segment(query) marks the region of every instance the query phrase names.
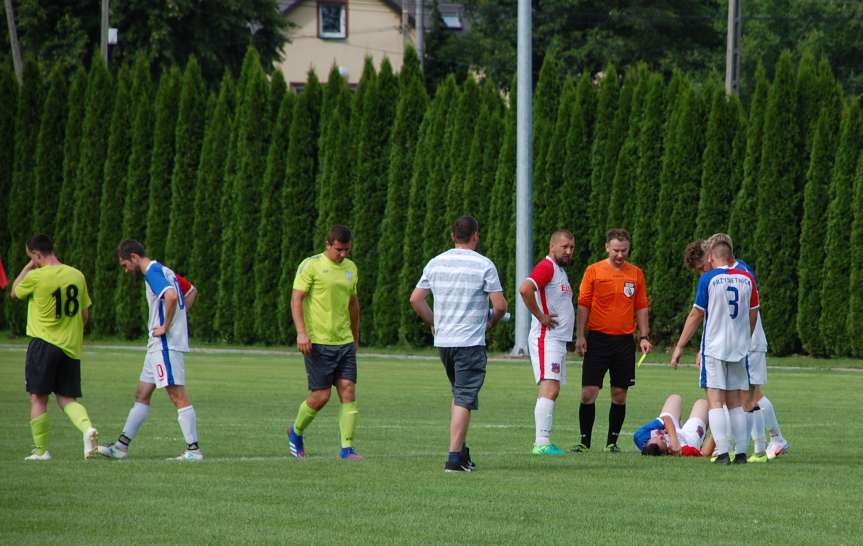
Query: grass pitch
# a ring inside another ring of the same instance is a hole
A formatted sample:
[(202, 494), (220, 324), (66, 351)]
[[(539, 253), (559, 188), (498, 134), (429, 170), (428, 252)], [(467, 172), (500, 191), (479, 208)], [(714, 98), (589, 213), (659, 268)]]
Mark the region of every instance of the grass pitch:
[[(717, 468), (702, 460), (640, 457), (630, 438), (635, 428), (655, 417), (667, 393), (683, 393), (687, 407), (700, 393), (694, 368), (676, 370), (646, 364), (638, 372), (638, 385), (631, 390), (620, 455), (602, 453), (607, 424), (608, 390), (599, 396), (593, 453), (541, 459), (531, 455), (535, 393), (528, 361), (491, 362), (468, 441), (479, 471), (471, 474), (444, 474), (450, 396), (441, 364), (430, 358), (360, 356), (356, 445), (366, 462), (339, 462), (336, 396), (306, 432), (307, 460), (292, 460), (288, 454), (285, 430), (306, 392), (304, 367), (297, 353), (193, 353), (187, 357), (188, 391), (198, 414), (200, 442), (207, 459), (199, 465), (166, 461), (184, 448), (175, 412), (163, 392), (155, 393), (150, 417), (133, 443), (128, 461), (82, 460), (80, 435), (56, 406), (51, 405), (50, 463), (24, 463), (30, 444), (28, 401), (23, 389), (24, 345), (0, 348), (0, 544), (84, 544), (117, 543), (167, 544), (354, 543), (544, 544), (725, 543), (845, 544), (861, 542), (860, 488), (863, 483), (863, 431), (859, 409), (863, 373), (772, 368), (767, 389), (793, 451), (767, 464)], [(133, 348), (87, 349), (83, 360), (84, 402), (105, 443), (114, 440), (126, 418), (144, 355), (143, 343)], [(573, 365), (557, 406), (553, 440), (565, 448), (577, 443), (579, 367)]]

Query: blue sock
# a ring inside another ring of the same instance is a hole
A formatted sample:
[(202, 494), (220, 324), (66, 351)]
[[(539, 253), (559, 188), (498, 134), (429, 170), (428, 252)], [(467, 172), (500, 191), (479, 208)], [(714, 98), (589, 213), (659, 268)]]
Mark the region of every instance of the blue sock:
[(448, 452), (448, 461), (453, 463), (457, 463), (461, 462), (462, 458), (462, 452), (458, 451), (460, 452)]
[(353, 452), (353, 448), (351, 447), (340, 448), (340, 457), (344, 458), (352, 452)]

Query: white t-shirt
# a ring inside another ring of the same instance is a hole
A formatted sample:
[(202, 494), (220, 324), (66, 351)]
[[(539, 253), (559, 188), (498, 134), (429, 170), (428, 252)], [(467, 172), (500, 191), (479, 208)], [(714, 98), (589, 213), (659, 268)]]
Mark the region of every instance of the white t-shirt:
[(750, 273), (742, 269), (731, 267), (720, 267), (703, 274), (698, 282), (694, 306), (704, 311), (704, 324), (701, 347), (703, 354), (720, 360), (734, 362), (742, 360), (749, 352), (752, 344), (752, 337), (750, 332), (749, 311), (759, 307), (758, 293), (755, 281)]
[(465, 249), (451, 249), (437, 256), (428, 262), (416, 287), (431, 290), (434, 300), (434, 317), (435, 335), (434, 346), (439, 347), (465, 347), (485, 345), (485, 335), (489, 310), (488, 293), (503, 292), (497, 271), (491, 260), (474, 251)]
[[(756, 352), (767, 352), (768, 348), (768, 344), (761, 318), (760, 312), (759, 310), (756, 326), (752, 336), (752, 344), (749, 350)], [(741, 269), (750, 273), (755, 279), (755, 274), (752, 268), (745, 262), (738, 259), (735, 263), (733, 267)]]
[[(187, 319), (184, 295), (177, 277), (174, 272), (157, 261), (151, 261), (144, 275), (146, 295), (149, 308), (149, 329), (148, 352), (167, 350), (182, 352), (189, 352)], [(165, 318), (164, 292), (172, 287), (177, 293), (178, 301), (171, 325), (164, 336), (155, 337), (151, 334), (153, 328), (163, 325)]]
[(557, 327), (549, 328), (542, 326), (535, 316), (531, 316), (531, 325), (530, 336), (534, 339), (540, 338), (564, 342), (572, 341), (575, 319), (575, 309), (573, 303), (573, 292), (566, 273), (554, 260), (548, 256), (538, 263), (527, 278), (536, 286), (537, 290), (535, 297), (537, 305), (545, 315), (556, 315)]

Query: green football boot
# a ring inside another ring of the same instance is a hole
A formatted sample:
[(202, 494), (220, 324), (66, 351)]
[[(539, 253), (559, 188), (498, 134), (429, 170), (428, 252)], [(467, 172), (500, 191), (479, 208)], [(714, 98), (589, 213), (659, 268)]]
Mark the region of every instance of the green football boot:
[(542, 445), (534, 444), (532, 451), (532, 455), (542, 455), (557, 456), (561, 456), (567, 453), (561, 449), (553, 443), (552, 443)]

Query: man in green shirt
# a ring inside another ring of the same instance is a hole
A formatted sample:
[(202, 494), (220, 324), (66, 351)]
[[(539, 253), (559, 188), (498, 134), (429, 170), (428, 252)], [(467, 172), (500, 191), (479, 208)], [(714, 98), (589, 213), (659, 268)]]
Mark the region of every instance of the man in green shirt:
[(298, 458), (305, 457), (303, 434), (316, 415), (329, 401), (332, 386), (336, 387), (341, 403), (339, 422), (341, 443), (340, 458), (346, 460), (363, 460), (353, 447), (353, 437), (358, 413), (355, 400), (355, 386), (357, 378), (356, 352), (358, 348), (360, 311), (357, 295), (358, 274), (356, 265), (347, 258), (352, 246), (352, 234), (346, 226), (336, 225), (330, 229), (323, 253), (307, 258), (300, 264), (293, 285), (291, 305), (292, 316), (297, 330), (297, 343), (299, 350), (303, 353), (308, 381), (309, 395), (301, 405), (295, 420), (288, 430), (291, 455)]
[(30, 259), (14, 281), (10, 293), (11, 298), (26, 301), (28, 305), (26, 334), (32, 338), (27, 350), (25, 372), (26, 391), (30, 394), (31, 410), (31, 429), (34, 445), (33, 453), (24, 460), (45, 461), (52, 459), (47, 447), (49, 427), (47, 405), (51, 392), (55, 394), (59, 406), (83, 435), (84, 458), (96, 457), (99, 433), (91, 424), (87, 411), (76, 399), (81, 397), (80, 360), (83, 344), (83, 330), (91, 303), (85, 279), (79, 270), (61, 263), (54, 254), (52, 241), (47, 235), (33, 236), (26, 244), (26, 252)]

